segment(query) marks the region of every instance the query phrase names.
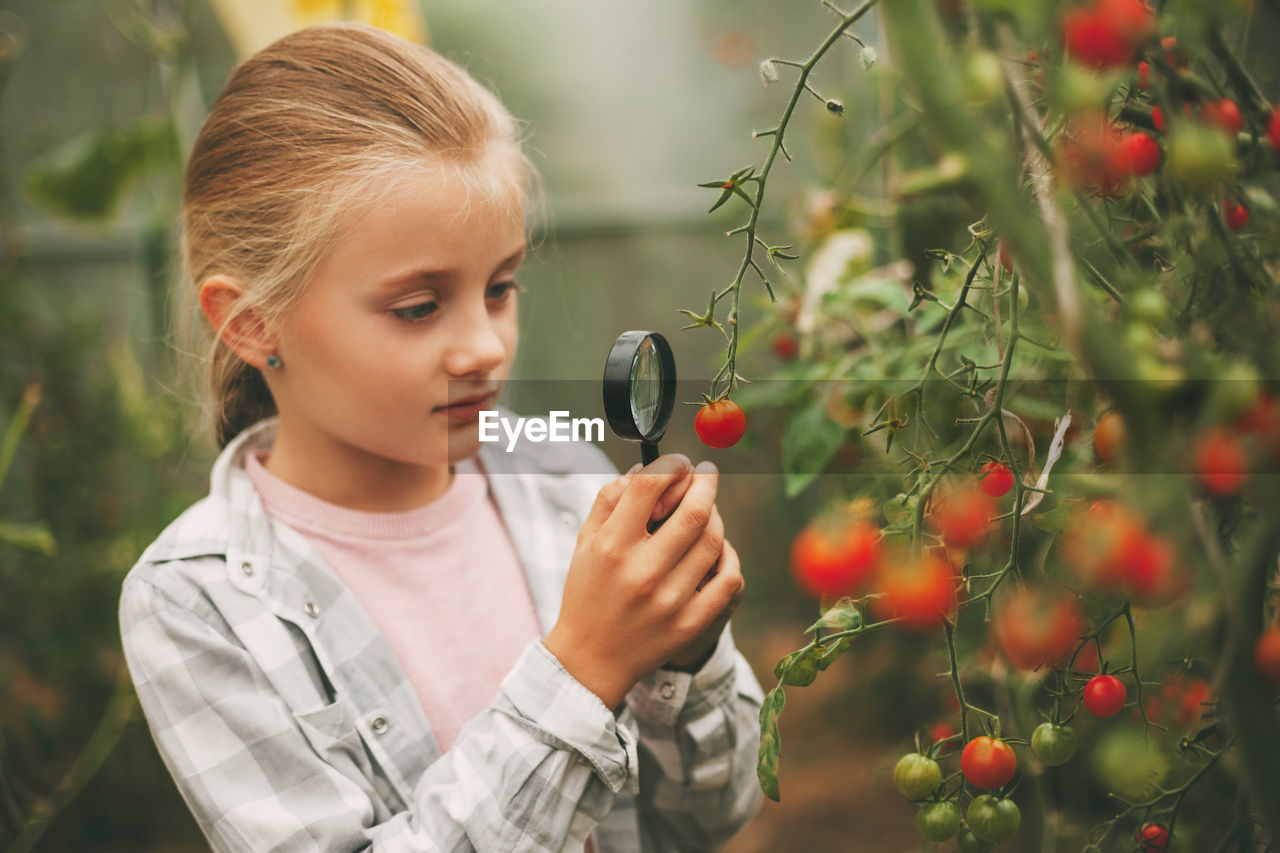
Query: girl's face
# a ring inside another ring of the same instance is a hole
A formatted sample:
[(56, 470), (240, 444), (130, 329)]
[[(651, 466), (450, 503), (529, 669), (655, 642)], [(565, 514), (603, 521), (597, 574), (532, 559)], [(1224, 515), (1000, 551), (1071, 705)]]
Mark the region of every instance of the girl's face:
[(495, 398), (512, 365), (518, 341), (515, 272), (525, 253), (522, 204), (506, 206), (471, 188), (452, 168), (424, 165), (399, 176), (390, 194), (352, 218), (285, 319), (277, 339), (282, 368), (267, 372), (281, 417), (280, 436), (317, 465), (334, 463), (350, 472), (391, 473), (387, 465), (443, 466), (472, 456), (479, 449), (478, 418), (458, 420), (443, 409), (449, 402), (491, 391), (482, 408), (495, 409)]

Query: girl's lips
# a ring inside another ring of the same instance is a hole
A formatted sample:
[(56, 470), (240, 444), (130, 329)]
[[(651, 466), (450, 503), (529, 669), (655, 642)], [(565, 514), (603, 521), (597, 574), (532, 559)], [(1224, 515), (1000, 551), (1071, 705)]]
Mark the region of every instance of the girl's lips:
[(445, 411), (454, 409), (478, 407), (489, 403), (494, 394), (490, 393), (471, 401), (451, 404), (445, 406), (437, 407), (437, 411)]
[(446, 414), (451, 420), (472, 421), (479, 417), (480, 412), (487, 408), (493, 395), (487, 395), (477, 401), (470, 403), (460, 403), (440, 408), (439, 410)]

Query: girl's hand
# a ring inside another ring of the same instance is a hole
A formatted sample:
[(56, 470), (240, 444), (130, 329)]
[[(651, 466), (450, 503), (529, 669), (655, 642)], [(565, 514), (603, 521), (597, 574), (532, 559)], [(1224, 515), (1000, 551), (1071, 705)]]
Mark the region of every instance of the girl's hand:
[[(679, 454), (663, 456), (634, 475), (630, 474), (602, 488), (579, 533), (558, 620), (543, 642), (570, 674), (614, 709), (639, 678), (701, 644), (705, 652), (706, 633), (736, 604), (744, 586), (736, 555), (725, 547), (723, 523), (714, 504), (719, 475), (710, 464), (689, 476), (689, 459)], [(660, 500), (677, 484), (684, 492), (661, 527), (651, 534), (646, 528)], [(707, 575), (719, 559), (721, 565), (714, 575)]]
[[(741, 599), (742, 587), (720, 614), (707, 629), (663, 664), (663, 668), (686, 672), (697, 672), (712, 656), (722, 632)], [(730, 560), (733, 564), (731, 571), (740, 573), (740, 562), (736, 551), (726, 538), (721, 556), (712, 571), (717, 572)]]

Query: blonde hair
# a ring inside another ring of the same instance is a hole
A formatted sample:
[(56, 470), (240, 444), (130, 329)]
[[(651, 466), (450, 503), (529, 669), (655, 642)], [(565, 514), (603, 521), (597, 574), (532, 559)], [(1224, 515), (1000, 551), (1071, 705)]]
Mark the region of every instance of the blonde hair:
[(394, 176), (413, 164), (442, 163), (467, 180), (468, 187), (509, 206), (520, 200), (527, 211), (543, 201), (537, 172), (523, 151), (520, 126), (498, 99), (461, 67), (429, 49), (363, 24), (333, 24), (307, 28), (283, 37), (236, 67), (197, 136), (186, 170), (181, 219), (181, 261), (185, 296), (178, 323), (186, 352), (201, 352), (191, 339), (213, 334), (204, 356), (214, 429), (220, 447), (253, 422), (275, 413), (275, 405), (260, 371), (242, 360), (201, 317), (197, 304), (200, 285), (213, 274), (229, 275), (246, 288), (227, 324), (248, 312), (270, 329), (286, 314), (349, 219), (392, 187)]

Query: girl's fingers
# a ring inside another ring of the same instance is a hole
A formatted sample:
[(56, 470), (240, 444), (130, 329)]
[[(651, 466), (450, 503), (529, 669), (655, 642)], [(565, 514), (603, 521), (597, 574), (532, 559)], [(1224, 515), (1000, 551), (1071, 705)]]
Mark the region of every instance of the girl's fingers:
[(686, 475), (668, 487), (655, 506), (652, 520), (656, 521), (667, 517), (682, 500), (689, 488), (692, 482), (691, 476)]
[(617, 532), (630, 542), (634, 538), (633, 533), (639, 530), (643, 536), (646, 523), (652, 515), (658, 500), (671, 484), (685, 476), (692, 466), (688, 458), (682, 454), (665, 454), (631, 476), (610, 517), (601, 526), (617, 528)]
[(704, 584), (707, 575), (723, 553), (724, 537), (724, 524), (717, 507), (712, 505), (712, 518), (703, 529), (702, 533), (672, 569), (673, 579), (687, 595), (691, 595)]
[(728, 616), (735, 609), (743, 594), (745, 587), (737, 552), (726, 540), (716, 573), (705, 582), (689, 603), (700, 625), (709, 625), (722, 617), (727, 621)]

